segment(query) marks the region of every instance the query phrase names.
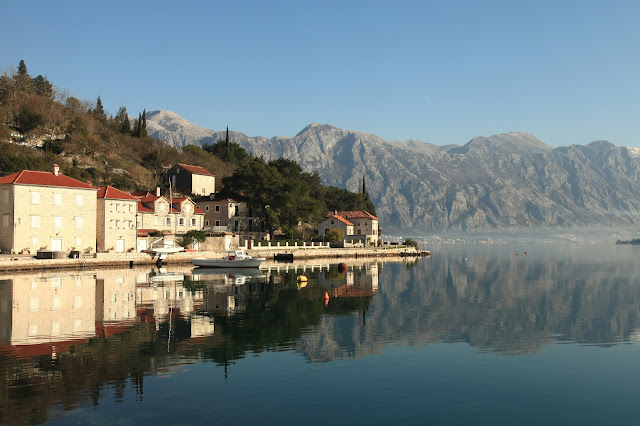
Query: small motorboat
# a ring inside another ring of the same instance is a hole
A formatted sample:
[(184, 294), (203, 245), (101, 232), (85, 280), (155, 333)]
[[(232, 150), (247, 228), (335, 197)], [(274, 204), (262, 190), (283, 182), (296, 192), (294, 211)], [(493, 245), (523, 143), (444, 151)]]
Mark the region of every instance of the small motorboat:
[(242, 250), (229, 250), (223, 259), (199, 258), (194, 258), (192, 261), (193, 265), (200, 267), (211, 268), (258, 268), (265, 258), (254, 258)]

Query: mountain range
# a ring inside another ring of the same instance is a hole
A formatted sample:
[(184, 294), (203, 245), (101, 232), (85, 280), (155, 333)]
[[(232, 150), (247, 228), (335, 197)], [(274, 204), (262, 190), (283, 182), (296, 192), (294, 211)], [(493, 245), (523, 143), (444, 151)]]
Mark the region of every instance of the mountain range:
[[(231, 141), (239, 144), (251, 154), (269, 159), (283, 157), (297, 161), (307, 171), (318, 172), (324, 184), (357, 191), (363, 178), (385, 233), (408, 232), (420, 235), (444, 231), (479, 231), (499, 228), (635, 226), (640, 225), (640, 150), (603, 141), (553, 148), (528, 133), (514, 132), (484, 137), (476, 137), (463, 145), (440, 146), (413, 140), (390, 142), (375, 135), (314, 123), (308, 125), (294, 137), (251, 137), (239, 132), (229, 132)], [(176, 147), (208, 144), (224, 138), (226, 132), (204, 129), (169, 111), (152, 111), (147, 113), (147, 130), (150, 135)]]

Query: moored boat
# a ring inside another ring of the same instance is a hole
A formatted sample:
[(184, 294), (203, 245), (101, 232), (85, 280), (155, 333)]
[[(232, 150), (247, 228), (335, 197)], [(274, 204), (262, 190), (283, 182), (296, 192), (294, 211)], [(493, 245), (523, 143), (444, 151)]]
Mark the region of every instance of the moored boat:
[(258, 268), (265, 258), (254, 258), (242, 250), (231, 250), (226, 252), (225, 258), (220, 259), (202, 258), (196, 258), (192, 260), (193, 265), (200, 267), (215, 268)]

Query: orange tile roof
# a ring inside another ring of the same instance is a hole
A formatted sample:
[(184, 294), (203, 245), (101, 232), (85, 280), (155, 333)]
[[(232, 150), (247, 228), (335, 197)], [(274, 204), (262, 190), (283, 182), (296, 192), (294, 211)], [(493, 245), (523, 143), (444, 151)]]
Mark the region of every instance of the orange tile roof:
[(378, 220), (378, 218), (363, 210), (358, 210), (360, 211), (345, 211), (337, 212), (337, 215), (343, 217), (347, 219), (367, 219)]
[(138, 206), (137, 208), (138, 212), (143, 212), (152, 213), (155, 211), (143, 205), (142, 201), (140, 201), (138, 202)]
[(181, 163), (177, 164), (182, 167), (188, 171), (194, 174), (213, 176), (216, 176), (204, 168), (200, 166), (189, 165)]
[(349, 226), (354, 226), (354, 224), (344, 218), (340, 216), (335, 215), (332, 213), (331, 213), (326, 217), (330, 218), (334, 218), (343, 223)]
[(127, 200), (138, 200), (138, 198), (133, 196), (132, 195), (111, 186), (107, 185), (108, 186), (103, 186), (99, 188), (97, 195), (98, 198), (112, 199)]
[(1, 178), (0, 179), (0, 184), (21, 184), (28, 185), (51, 186), (86, 189), (98, 189), (98, 188), (86, 183), (61, 174), (56, 175), (50, 172), (35, 171), (27, 170), (23, 170)]

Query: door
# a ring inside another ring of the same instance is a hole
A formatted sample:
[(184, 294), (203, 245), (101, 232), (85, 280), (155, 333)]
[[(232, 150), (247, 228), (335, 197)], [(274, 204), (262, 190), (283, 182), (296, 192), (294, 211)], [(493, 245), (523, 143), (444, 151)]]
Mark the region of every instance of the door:
[(137, 242), (138, 248), (137, 246), (138, 252), (140, 252), (147, 249), (147, 240), (138, 240), (138, 244)]
[(53, 238), (52, 237), (51, 242), (52, 251), (62, 251), (62, 238)]
[(119, 253), (124, 253), (125, 251), (125, 240), (123, 239), (118, 239), (116, 242), (116, 252)]

